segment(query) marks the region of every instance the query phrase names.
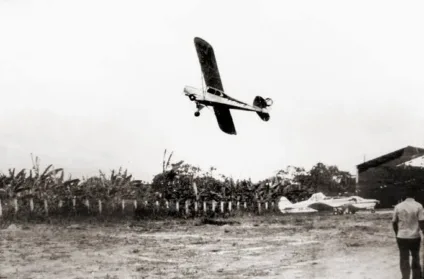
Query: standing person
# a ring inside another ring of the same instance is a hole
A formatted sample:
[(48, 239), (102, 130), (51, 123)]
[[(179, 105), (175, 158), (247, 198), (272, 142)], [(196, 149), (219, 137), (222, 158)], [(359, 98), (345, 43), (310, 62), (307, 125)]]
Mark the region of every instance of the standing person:
[[(414, 192), (409, 189), (405, 200), (395, 206), (392, 221), (400, 254), (400, 268), (402, 276), (402, 279), (409, 279), (412, 268), (412, 279), (420, 279), (422, 275), (420, 260), (420, 248), (421, 240), (420, 229), (424, 232), (424, 210), (422, 205), (414, 200)], [(409, 259), (410, 252), (412, 257), (412, 266), (410, 266)]]

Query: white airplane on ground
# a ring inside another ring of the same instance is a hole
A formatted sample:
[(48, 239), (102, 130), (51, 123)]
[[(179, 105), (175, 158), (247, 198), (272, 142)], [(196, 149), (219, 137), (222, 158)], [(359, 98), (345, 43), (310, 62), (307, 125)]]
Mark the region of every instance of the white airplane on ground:
[(189, 86), (185, 86), (184, 93), (192, 101), (196, 103), (197, 110), (194, 114), (197, 118), (200, 114), (200, 110), (207, 106), (213, 107), (220, 129), (227, 134), (236, 135), (236, 131), (230, 111), (232, 109), (256, 112), (263, 121), (269, 121), (270, 117), (269, 113), (269, 109), (273, 104), (273, 100), (269, 98), (264, 99), (262, 96), (256, 96), (252, 105), (246, 103), (235, 99), (226, 94), (224, 91), (217, 64), (213, 48), (208, 42), (200, 38), (196, 37), (194, 41), (203, 77), (207, 88), (204, 90)]
[(307, 200), (300, 202), (296, 203), (292, 203), (285, 197), (281, 197), (278, 206), (282, 213), (303, 213), (323, 211), (332, 211), (336, 214), (354, 213), (359, 210), (370, 210), (371, 212), (375, 212), (375, 207), (380, 201), (373, 199), (365, 199), (358, 196), (342, 197), (328, 197), (321, 193), (315, 193)]

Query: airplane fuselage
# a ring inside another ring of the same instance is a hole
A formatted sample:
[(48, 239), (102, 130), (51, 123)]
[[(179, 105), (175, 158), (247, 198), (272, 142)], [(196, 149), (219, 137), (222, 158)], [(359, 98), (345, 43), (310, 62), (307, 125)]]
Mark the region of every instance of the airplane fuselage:
[(190, 98), (190, 100), (196, 102), (199, 106), (199, 104), (205, 106), (223, 105), (231, 109), (260, 112), (265, 113), (269, 113), (269, 110), (265, 108), (262, 108), (239, 101), (233, 98), (218, 90), (208, 87), (204, 92), (200, 89), (193, 87), (189, 86), (185, 86), (184, 90), (184, 94)]
[(279, 205), (280, 210), (284, 213), (316, 212), (319, 211), (332, 209), (336, 211), (345, 211), (354, 212), (360, 210), (371, 210), (372, 212), (375, 210), (375, 206), (380, 202), (374, 199), (365, 199), (357, 196), (343, 197), (327, 197), (320, 195), (314, 194), (311, 198), (305, 201), (299, 202), (294, 204), (290, 203), (285, 197), (281, 205)]

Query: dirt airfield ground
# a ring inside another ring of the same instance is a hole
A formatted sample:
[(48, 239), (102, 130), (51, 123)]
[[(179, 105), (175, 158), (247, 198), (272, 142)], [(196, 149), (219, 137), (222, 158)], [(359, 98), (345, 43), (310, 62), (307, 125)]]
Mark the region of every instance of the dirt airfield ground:
[(0, 230), (0, 278), (202, 278), (344, 278), (397, 279), (401, 277), (398, 265), (398, 253), (390, 221), (391, 212), (369, 213), (365, 212), (352, 215), (335, 216), (331, 215), (272, 215), (229, 218), (239, 223), (221, 226), (204, 224), (199, 220), (136, 221), (112, 225), (103, 225), (84, 223), (68, 225), (15, 224)]

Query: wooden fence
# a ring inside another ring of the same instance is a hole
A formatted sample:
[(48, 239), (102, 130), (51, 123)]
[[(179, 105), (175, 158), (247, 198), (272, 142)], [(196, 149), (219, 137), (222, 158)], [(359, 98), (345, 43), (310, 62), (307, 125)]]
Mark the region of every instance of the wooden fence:
[(34, 214), (47, 216), (77, 213), (83, 214), (98, 215), (122, 214), (126, 215), (140, 211), (140, 214), (171, 213), (188, 216), (197, 215), (205, 215), (214, 213), (221, 214), (241, 212), (249, 212), (259, 214), (278, 210), (276, 201), (243, 202), (237, 201), (199, 201), (191, 200), (179, 201), (157, 200), (154, 202), (134, 199), (108, 200), (79, 199), (75, 197), (71, 199), (54, 201), (46, 199), (42, 200), (34, 198), (19, 198), (0, 200), (0, 218), (13, 215), (16, 216), (28, 214)]

